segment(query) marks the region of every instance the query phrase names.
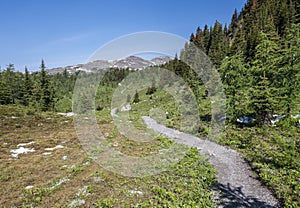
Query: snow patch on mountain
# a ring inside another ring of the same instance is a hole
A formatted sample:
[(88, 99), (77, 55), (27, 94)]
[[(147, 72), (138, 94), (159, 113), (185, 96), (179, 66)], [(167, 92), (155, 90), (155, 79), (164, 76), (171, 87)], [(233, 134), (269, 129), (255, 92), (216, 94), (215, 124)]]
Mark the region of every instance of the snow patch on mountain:
[(158, 66), (166, 63), (170, 61), (171, 59), (170, 57), (164, 56), (157, 57), (150, 60), (146, 60), (142, 58), (135, 56), (130, 56), (128, 57), (123, 59), (117, 60), (98, 60), (84, 64), (80, 64), (72, 66), (60, 67), (47, 70), (48, 73), (54, 75), (52, 74), (62, 73), (66, 70), (69, 74), (73, 74), (79, 71), (87, 72), (88, 73), (99, 70), (104, 69), (115, 68), (135, 70), (140, 70), (150, 66)]

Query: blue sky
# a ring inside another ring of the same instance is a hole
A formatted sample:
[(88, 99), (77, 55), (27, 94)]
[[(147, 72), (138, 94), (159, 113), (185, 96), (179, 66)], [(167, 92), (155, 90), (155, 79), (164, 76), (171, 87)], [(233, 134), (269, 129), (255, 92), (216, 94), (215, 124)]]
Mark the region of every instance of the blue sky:
[(213, 25), (216, 20), (224, 24), (229, 23), (235, 7), (240, 11), (246, 0), (189, 0), (185, 1), (165, 0), (125, 0), (121, 1), (111, 0), (25, 0), (0, 0), (0, 65), (3, 70), (9, 63), (14, 63), (17, 71), (23, 71), (25, 65), (32, 71), (38, 70), (41, 60), (44, 58), (47, 68), (83, 63), (87, 60), (92, 53), (105, 43), (121, 36), (136, 32), (147, 31), (159, 31), (171, 33), (181, 36), (188, 39), (191, 33), (195, 31), (198, 26), (203, 27), (204, 24)]

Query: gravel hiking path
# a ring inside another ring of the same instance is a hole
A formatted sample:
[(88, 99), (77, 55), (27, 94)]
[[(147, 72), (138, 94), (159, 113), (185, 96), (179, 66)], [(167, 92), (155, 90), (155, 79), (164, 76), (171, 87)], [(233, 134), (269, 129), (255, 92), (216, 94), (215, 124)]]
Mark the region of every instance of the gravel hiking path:
[(248, 207), (267, 208), (280, 207), (278, 200), (271, 193), (258, 179), (252, 171), (249, 165), (238, 152), (235, 151), (210, 141), (201, 139), (195, 136), (188, 134), (163, 126), (150, 117), (144, 116), (143, 120), (147, 127), (175, 141), (198, 149), (200, 153), (208, 157), (210, 163), (213, 165), (217, 172), (218, 176), (218, 183), (214, 187), (214, 195), (219, 207), (222, 208)]

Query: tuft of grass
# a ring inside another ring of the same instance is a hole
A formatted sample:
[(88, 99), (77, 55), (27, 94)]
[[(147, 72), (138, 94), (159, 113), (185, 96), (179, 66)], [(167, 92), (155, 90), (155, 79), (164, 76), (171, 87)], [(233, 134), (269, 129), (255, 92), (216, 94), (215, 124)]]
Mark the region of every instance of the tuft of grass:
[(73, 167), (70, 169), (70, 173), (73, 175), (76, 175), (84, 171), (84, 168), (82, 167)]

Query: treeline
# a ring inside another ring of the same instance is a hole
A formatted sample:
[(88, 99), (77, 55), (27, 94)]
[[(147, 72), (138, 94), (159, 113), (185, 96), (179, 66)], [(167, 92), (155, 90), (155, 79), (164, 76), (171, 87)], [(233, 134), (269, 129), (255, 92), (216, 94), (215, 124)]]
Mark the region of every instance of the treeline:
[(76, 75), (69, 75), (66, 71), (61, 74), (57, 74), (53, 76), (48, 75), (46, 71), (46, 67), (43, 59), (40, 68), (40, 72), (30, 73), (26, 66), (25, 69), (25, 73), (15, 72), (14, 64), (9, 64), (7, 68), (0, 72), (0, 104), (2, 105), (13, 104), (22, 105), (34, 108), (35, 110), (48, 111), (66, 111), (71, 110), (72, 98), (72, 93), (74, 84), (76, 79)]
[(87, 73), (82, 71), (78, 74), (76, 76), (77, 79), (76, 84), (74, 91), (72, 91), (73, 95), (73, 102), (74, 112), (81, 113), (85, 113), (89, 111), (97, 110), (101, 110), (105, 107), (111, 107), (111, 101), (113, 93), (116, 88), (121, 81), (130, 73), (130, 69), (126, 69), (110, 68), (112, 69), (102, 70), (92, 69), (93, 73)]
[[(248, 0), (241, 12), (235, 10), (230, 24), (224, 26), (217, 21), (213, 27), (205, 25), (202, 30), (199, 26), (195, 34), (191, 34), (190, 41), (208, 55), (220, 74), (227, 97), (227, 117), (231, 122), (235, 122), (237, 118), (244, 116), (255, 118), (259, 125), (269, 125), (273, 114), (284, 114), (288, 119), (290, 115), (299, 114), (300, 50), (299, 44), (300, 40), (300, 13), (299, 0)], [(10, 65), (0, 73), (0, 104), (19, 104), (45, 111), (50, 110), (67, 112), (72, 110), (72, 94), (77, 74), (69, 75), (66, 70), (63, 74), (47, 75), (44, 62), (42, 60), (40, 72), (30, 74), (26, 68), (24, 73), (14, 72), (14, 66)], [(197, 75), (185, 64), (177, 58), (163, 66), (181, 76), (189, 85), (196, 96), (199, 103), (199, 110), (200, 116), (209, 117), (210, 112), (209, 101), (205, 87)], [(115, 87), (129, 73), (129, 69), (113, 69), (107, 71), (100, 84), (104, 86)], [(99, 102), (106, 102), (107, 98), (102, 97), (98, 92)], [(167, 77), (162, 77), (161, 81), (169, 79)], [(108, 88), (102, 87), (101, 93)], [(85, 97), (84, 92), (80, 96)]]
[[(26, 66), (24, 73), (15, 71), (14, 65), (10, 63), (4, 71), (0, 71), (0, 105), (6, 105), (10, 104), (23, 105), (32, 108), (35, 110), (45, 111), (68, 112), (72, 111), (72, 99), (74, 86), (79, 75), (89, 81), (93, 82), (93, 80), (100, 80), (96, 75), (83, 72), (77, 72), (73, 74), (68, 73), (66, 70), (62, 73), (58, 73), (54, 75), (48, 75), (44, 61), (42, 60), (39, 72), (34, 72), (30, 73)], [(96, 102), (97, 106), (104, 102), (108, 102), (107, 96), (101, 96), (101, 92), (103, 95), (103, 90), (110, 91), (129, 74), (129, 69), (118, 69), (114, 68), (106, 71), (99, 71), (104, 73), (96, 73), (102, 77), (100, 82), (98, 83), (101, 90), (97, 94), (97, 100)], [(87, 93), (82, 92), (82, 97), (85, 97)], [(89, 101), (89, 98), (85, 99)]]

